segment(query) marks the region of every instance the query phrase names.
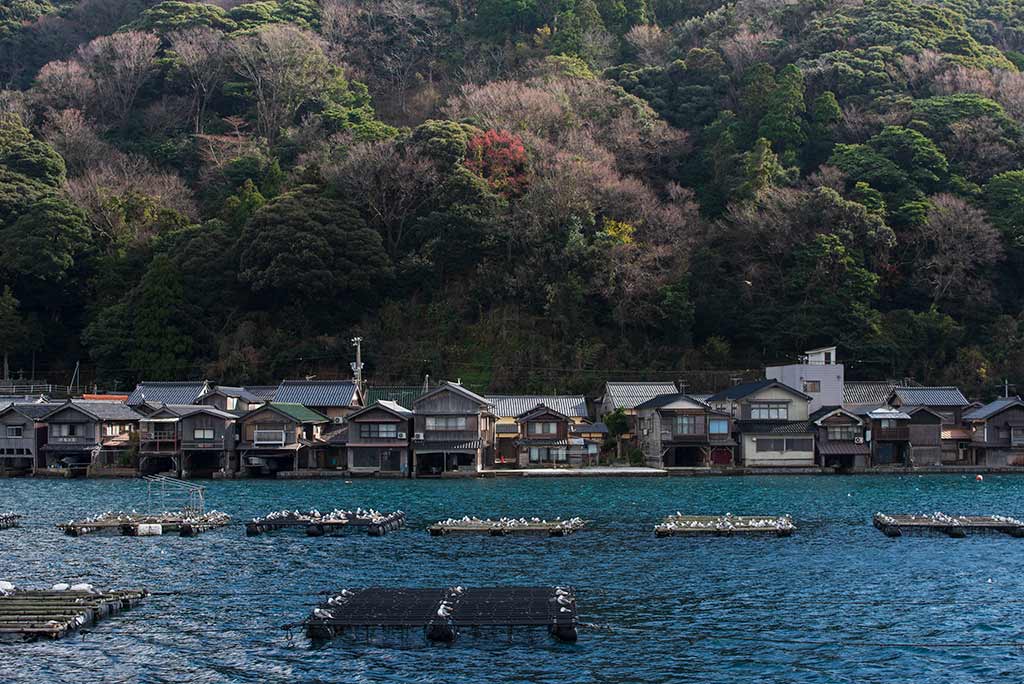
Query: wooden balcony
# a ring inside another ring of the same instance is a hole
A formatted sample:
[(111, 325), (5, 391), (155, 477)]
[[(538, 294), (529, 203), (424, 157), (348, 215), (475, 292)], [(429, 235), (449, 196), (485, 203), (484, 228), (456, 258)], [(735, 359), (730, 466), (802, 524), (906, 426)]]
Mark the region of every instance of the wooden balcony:
[(180, 441), (182, 450), (223, 450), (225, 447), (225, 441), (223, 437), (209, 439), (188, 439)]
[(660, 435), (662, 443), (669, 442), (692, 444), (707, 444), (709, 441), (708, 435), (703, 433), (677, 433), (669, 431), (662, 431)]
[(910, 441), (910, 427), (896, 427), (894, 428), (872, 428), (872, 439), (876, 441)]
[(283, 447), (287, 442), (287, 432), (283, 430), (256, 430), (254, 433), (253, 446), (259, 448)]

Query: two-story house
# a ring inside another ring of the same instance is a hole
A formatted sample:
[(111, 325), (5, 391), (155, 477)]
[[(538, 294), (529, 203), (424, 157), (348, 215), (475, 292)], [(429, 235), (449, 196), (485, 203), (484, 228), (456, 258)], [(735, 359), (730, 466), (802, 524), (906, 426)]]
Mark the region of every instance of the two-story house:
[(606, 382), (603, 394), (598, 401), (597, 407), (598, 419), (603, 422), (609, 414), (621, 410), (627, 418), (628, 424), (627, 431), (619, 437), (622, 443), (636, 444), (637, 435), (636, 428), (636, 407), (640, 404), (657, 396), (677, 393), (678, 389), (673, 382)]
[(130, 407), (119, 402), (101, 401), (68, 400), (64, 403), (57, 405), (38, 419), (47, 425), (46, 443), (43, 448), (45, 467), (69, 469), (74, 474), (82, 473), (93, 474), (104, 471), (115, 473), (120, 471), (133, 472), (137, 467), (138, 444), (135, 434), (142, 416)]
[(279, 385), (274, 396), (274, 403), (284, 403), (299, 404), (324, 416), (333, 422), (342, 423), (345, 417), (364, 406), (363, 394), (354, 381), (284, 380)]
[[(587, 423), (589, 414), (585, 397), (581, 395), (487, 395), (485, 398), (492, 403), (492, 412), (495, 416), (494, 435), (494, 448), (484, 464), (486, 468), (520, 467), (521, 463), (519, 441), (528, 436), (522, 432), (520, 418), (540, 406), (548, 407), (567, 419), (566, 438), (585, 439), (584, 435), (575, 433), (574, 428)], [(581, 443), (574, 446), (585, 446)]]
[(1024, 465), (1024, 401), (1015, 396), (996, 400), (964, 414), (963, 419), (970, 432), (970, 440), (967, 444), (968, 456), (971, 463), (979, 465)]
[(40, 464), (39, 459), (41, 449), (46, 443), (46, 426), (40, 421), (41, 417), (53, 409), (55, 405), (47, 403), (10, 403), (0, 410), (0, 475), (31, 473)]
[(814, 427), (810, 421), (808, 407), (811, 399), (809, 395), (776, 380), (766, 379), (736, 385), (708, 397), (707, 402), (716, 411), (733, 417), (740, 447), (740, 460), (746, 467), (779, 466), (806, 467), (815, 465)]
[(400, 477), (408, 476), (410, 471), (410, 443), (413, 424), (413, 412), (392, 401), (384, 400), (350, 414), (347, 419), (347, 432), (345, 446), (347, 457), (347, 470), (354, 475), (384, 475)]
[(802, 354), (798, 363), (768, 366), (764, 369), (766, 378), (779, 381), (788, 386), (801, 390), (810, 397), (809, 410), (813, 413), (825, 406), (837, 406), (842, 404), (843, 400), (845, 377), (844, 365), (838, 362), (836, 346), (808, 350)]
[(196, 403), (198, 399), (211, 389), (210, 383), (205, 380), (200, 381), (176, 381), (162, 382), (148, 381), (140, 382), (130, 394), (124, 403), (140, 412), (144, 412), (163, 405), (184, 405)]
[(194, 403), (211, 407), (238, 415), (242, 415), (263, 404), (267, 401), (261, 398), (248, 389), (243, 387), (224, 386), (218, 385), (210, 389), (197, 398)]
[(577, 467), (596, 463), (600, 447), (600, 443), (573, 434), (573, 427), (582, 424), (577, 422), (579, 416), (570, 416), (554, 408), (541, 404), (515, 417), (518, 437), (515, 441), (515, 462), (520, 468)]
[(816, 429), (815, 441), (818, 464), (822, 466), (847, 469), (867, 467), (871, 451), (866, 434), (866, 418), (856, 414), (839, 406), (824, 406), (813, 412), (809, 417)]
[(237, 447), (241, 471), (251, 475), (273, 475), (284, 470), (297, 470), (316, 467), (316, 448), (323, 446), (320, 433), (331, 421), (325, 416), (302, 405), (275, 401), (254, 409), (238, 418), (240, 440)]
[(962, 415), (970, 408), (971, 404), (957, 387), (947, 386), (928, 387), (920, 386), (900, 386), (893, 389), (886, 403), (911, 415), (913, 407), (925, 407), (940, 417), (939, 440), (941, 454), (933, 455), (923, 448), (933, 446), (931, 439), (926, 446), (923, 442), (914, 444), (922, 447), (920, 454), (915, 454), (914, 458), (917, 463), (960, 462), (966, 455), (962, 453), (961, 446), (967, 435), (962, 433)]
[(237, 416), (233, 413), (209, 405), (164, 405), (140, 419), (139, 436), (139, 470), (143, 473), (171, 471), (181, 478), (200, 475), (209, 476), (218, 470), (230, 468), (235, 460), (236, 424)]
[(413, 457), (412, 472), (414, 477), (476, 474), (482, 469), (485, 457), (491, 448), (494, 418), (490, 401), (458, 384), (446, 382), (416, 399), (414, 403)]
[(685, 394), (673, 393), (659, 396), (641, 403), (636, 407), (639, 447), (643, 451), (646, 464), (652, 467), (663, 468), (723, 466), (733, 464), (735, 443), (733, 437), (732, 415), (726, 412), (714, 410), (705, 402)]

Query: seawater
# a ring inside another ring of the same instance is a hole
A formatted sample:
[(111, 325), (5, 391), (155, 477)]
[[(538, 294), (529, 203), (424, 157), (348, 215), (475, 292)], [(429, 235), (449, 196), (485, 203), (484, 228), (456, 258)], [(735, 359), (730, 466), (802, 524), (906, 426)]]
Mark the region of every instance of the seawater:
[[(0, 578), (27, 586), (83, 581), (111, 588), (145, 587), (158, 593), (140, 607), (102, 623), (83, 638), (0, 646), (0, 682), (281, 682), (815, 682), (1024, 682), (1024, 615), (1024, 540), (992, 535), (887, 538), (870, 525), (874, 511), (1024, 514), (1024, 476), (936, 476), (496, 479), (459, 481), (207, 481), (206, 506), (230, 513), (238, 523), (273, 510), (362, 506), (407, 511), (409, 528), (375, 539), (358, 533), (313, 539), (288, 531), (246, 539), (241, 523), (193, 538), (63, 537), (54, 524), (114, 509), (145, 509), (148, 491), (142, 481), (0, 481), (0, 509), (25, 513), (24, 527), (0, 532)], [(416, 631), (397, 645), (346, 639), (315, 647), (298, 631), (290, 635), (280, 626), (306, 618), (323, 591), (372, 586), (537, 585), (577, 586), (582, 627), (579, 644), (565, 645), (525, 632), (479, 638), (467, 634), (452, 647), (428, 645)], [(654, 538), (653, 527), (663, 515), (673, 513), (791, 514), (799, 529), (791, 538)], [(463, 514), (486, 516), (582, 516), (591, 522), (588, 530), (560, 539), (467, 537), (431, 538), (423, 528), (433, 521)]]

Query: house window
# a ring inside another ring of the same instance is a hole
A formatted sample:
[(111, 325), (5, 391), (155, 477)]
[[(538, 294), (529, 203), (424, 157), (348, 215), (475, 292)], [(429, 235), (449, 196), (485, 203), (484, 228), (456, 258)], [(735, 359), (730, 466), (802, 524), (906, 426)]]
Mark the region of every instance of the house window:
[(697, 423), (696, 416), (688, 415), (674, 416), (672, 422), (673, 434), (680, 435), (692, 435), (697, 434)]
[(236, 397), (226, 397), (226, 407), (228, 411), (234, 411), (237, 407), (237, 401), (238, 401)]
[(788, 403), (764, 402), (754, 402), (750, 404), (751, 414), (751, 419), (756, 420), (788, 420)]
[(813, 439), (805, 438), (800, 438), (796, 439), (786, 439), (785, 451), (796, 451), (809, 452), (814, 450), (814, 446)]
[(366, 423), (359, 426), (360, 437), (370, 439), (393, 439), (397, 438), (397, 425), (393, 423), (381, 424), (383, 423)]
[(821, 385), (820, 381), (816, 380), (809, 380), (804, 382), (804, 393), (821, 393)]
[(529, 451), (529, 457), (530, 463), (561, 463), (567, 461), (567, 452), (565, 448), (560, 447), (556, 448), (538, 447), (531, 447)]
[(851, 425), (841, 425), (837, 426), (827, 426), (828, 439), (831, 441), (852, 441), (861, 436), (861, 432), (859, 426)]
[(429, 431), (465, 431), (467, 428), (467, 420), (465, 416), (428, 416), (425, 420), (425, 429)]
[(724, 419), (712, 419), (709, 423), (709, 433), (713, 435), (725, 435), (729, 434), (728, 420)]
[(806, 452), (813, 451), (813, 439), (803, 438), (757, 438), (756, 449), (759, 452), (775, 452), (798, 451)]
[(195, 428), (193, 432), (193, 436), (194, 440), (200, 441), (205, 440), (214, 440), (214, 428)]
[(1011, 446), (1024, 446), (1024, 427), (1011, 427)]
[(23, 435), (23, 425), (6, 425), (6, 437), (11, 438), (21, 438)]
[(528, 432), (535, 435), (555, 435), (557, 432), (557, 422), (530, 422)]
[(51, 434), (56, 437), (61, 437), (78, 436), (79, 432), (78, 428), (78, 424), (62, 424), (59, 423), (55, 424), (51, 424)]
[(893, 429), (899, 427), (898, 421), (890, 419), (883, 419), (879, 421), (879, 427), (882, 429)]

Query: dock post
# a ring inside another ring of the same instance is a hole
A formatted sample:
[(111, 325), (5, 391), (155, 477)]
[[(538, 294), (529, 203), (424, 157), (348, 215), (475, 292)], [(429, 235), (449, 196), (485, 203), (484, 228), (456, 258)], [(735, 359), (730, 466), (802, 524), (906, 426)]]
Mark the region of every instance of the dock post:
[(563, 624), (552, 624), (549, 629), (549, 633), (557, 640), (564, 643), (576, 643), (578, 639), (578, 635), (576, 625), (571, 623), (565, 623)]
[(455, 642), (458, 636), (458, 632), (454, 624), (448, 621), (433, 621), (427, 626), (426, 635), (427, 639), (434, 642), (451, 643)]

